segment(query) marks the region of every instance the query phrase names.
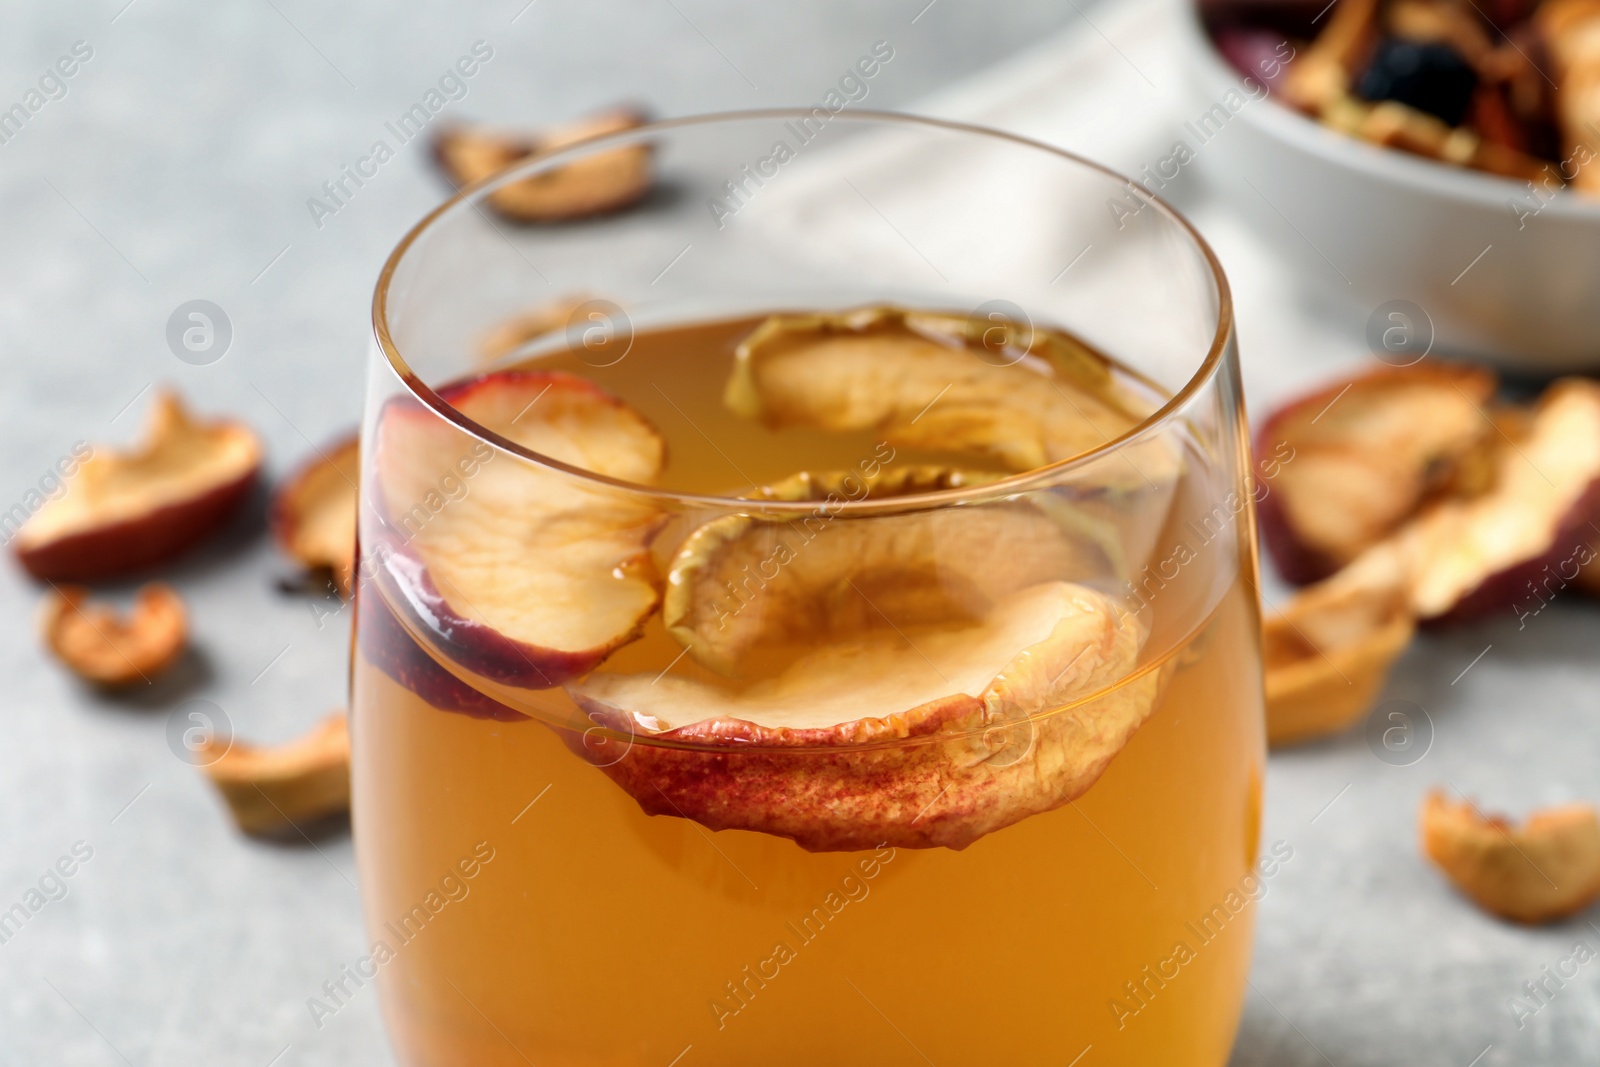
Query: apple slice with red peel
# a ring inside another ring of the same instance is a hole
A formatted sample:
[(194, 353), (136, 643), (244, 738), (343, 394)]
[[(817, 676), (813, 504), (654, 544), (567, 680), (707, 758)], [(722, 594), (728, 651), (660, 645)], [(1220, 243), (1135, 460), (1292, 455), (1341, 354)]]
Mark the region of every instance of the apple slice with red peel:
[(359, 498), (360, 458), (358, 437), (352, 434), (319, 451), (275, 491), (269, 523), (282, 550), (310, 570), (328, 573), (341, 596), (349, 596), (353, 571)]
[(52, 581), (94, 581), (126, 575), (166, 561), (210, 536), (232, 516), (251, 491), (261, 464), (262, 447), (254, 431), (234, 420), (199, 421), (190, 414), (174, 392), (158, 392), (143, 444), (129, 451), (104, 450), (88, 456), (66, 480), (66, 493), (45, 502), (18, 530), (12, 546), (22, 566), (36, 577)]
[(756, 513), (716, 517), (685, 538), (670, 566), (663, 608), (665, 626), (698, 661), (722, 674), (738, 676), (742, 658), (754, 649), (836, 639), (886, 624), (909, 627), (935, 619), (980, 619), (1000, 598), (1041, 581), (1119, 577), (1124, 573), (1114, 532), (1048, 492), (955, 504), (935, 510), (859, 517), (841, 513), (843, 502), (983, 486), (1001, 475), (917, 465), (885, 471), (869, 479), (850, 472), (801, 473), (751, 494), (755, 500), (816, 501), (820, 507), (806, 516), (788, 519)]
[[(428, 636), (442, 656), (494, 681), (523, 688), (549, 688), (595, 668), (612, 650), (634, 639), (659, 602), (659, 585), (647, 547), (664, 520), (661, 513), (634, 493), (496, 452), (409, 398), (387, 405), (376, 432), (377, 485), (383, 522), (374, 532), (375, 577), (394, 609), (409, 615), (413, 630)], [(628, 482), (650, 483), (665, 462), (665, 444), (656, 429), (621, 401), (582, 378), (560, 372), (504, 371), (443, 390), (439, 395), (468, 418), (531, 451), (584, 470)]]
[(1497, 385), (1492, 373), (1475, 367), (1423, 364), (1405, 368), (1384, 368), (1332, 384), (1281, 408), (1262, 425), (1256, 441), (1257, 463), (1278, 468), (1258, 509), (1262, 538), (1284, 578), (1299, 585), (1328, 576), (1398, 528), (1488, 439), (1497, 436), (1486, 410)]
[(1600, 518), (1600, 383), (1571, 377), (1552, 384), (1535, 404), (1522, 439), (1507, 442), (1495, 452), (1492, 487), (1479, 495), (1463, 499), (1447, 499), (1429, 507), (1386, 542), (1368, 551), (1399, 553), (1406, 576), (1411, 611), (1421, 620), (1436, 622), (1473, 618), (1522, 602), (1535, 603), (1533, 591), (1546, 576), (1545, 571), (1586, 552)]
[(772, 316), (741, 342), (723, 400), (732, 411), (775, 427), (806, 426), (837, 431), (873, 430), (900, 447), (990, 455), (1014, 471), (1025, 471), (1076, 456), (1127, 433), (1155, 408), (1115, 380), (1109, 362), (1062, 333), (945, 314), (871, 306), (847, 312)]
[(471, 717), (513, 722), (526, 720), (528, 716), (492, 699), (459, 679), (424, 650), (393, 614), (380, 595), (368, 593), (358, 598), (356, 633), (359, 650), (369, 661), (391, 679), (436, 709), (463, 714)]
[(742, 687), (677, 675), (596, 673), (566, 688), (594, 722), (628, 739), (625, 755), (596, 763), (649, 814), (688, 817), (712, 829), (744, 829), (788, 837), (809, 851), (942, 847), (962, 849), (986, 834), (1069, 802), (1087, 790), (1154, 708), (1158, 672), (1134, 671), (1145, 634), (1138, 620), (1104, 595), (1073, 583), (1047, 582), (1009, 594), (980, 621), (950, 622), (899, 633), (887, 628), (811, 649), (776, 676)]
[[(653, 152), (648, 144), (635, 144), (584, 156), (557, 168), (503, 186), (488, 196), (488, 204), (505, 217), (520, 222), (553, 222), (582, 218), (619, 210), (638, 201), (650, 190)], [(461, 187), (491, 176), (537, 152), (551, 152), (582, 141), (638, 127), (646, 120), (639, 110), (618, 108), (546, 130), (535, 137), (508, 136), (481, 129), (453, 128), (441, 132), (434, 145), (436, 159), (453, 182)]]

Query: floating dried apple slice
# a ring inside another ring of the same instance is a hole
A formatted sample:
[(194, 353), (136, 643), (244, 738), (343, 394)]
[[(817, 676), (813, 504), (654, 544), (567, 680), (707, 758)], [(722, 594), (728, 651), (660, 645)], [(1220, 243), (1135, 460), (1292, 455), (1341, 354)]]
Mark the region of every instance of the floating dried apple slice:
[[(839, 314), (773, 315), (741, 342), (723, 400), (732, 411), (775, 427), (799, 425), (838, 431), (874, 430), (896, 446), (991, 455), (1013, 470), (1024, 471), (1076, 456), (1128, 432), (1154, 408), (1116, 382), (1109, 363), (1062, 333), (972, 320), (956, 315), (871, 306)], [(1143, 470), (1140, 455), (1128, 458), (1148, 478), (1160, 482), (1168, 471)]]
[(46, 599), (40, 613), (40, 628), (46, 644), (55, 656), (84, 679), (113, 688), (148, 681), (174, 663), (183, 654), (187, 639), (187, 618), (181, 599), (168, 585), (153, 582), (140, 588), (130, 614), (125, 618), (107, 606), (88, 601), (88, 590), (71, 586), (56, 589)]
[(815, 512), (789, 521), (758, 514), (722, 516), (705, 524), (686, 537), (670, 566), (663, 608), (665, 626), (698, 661), (724, 674), (738, 675), (740, 660), (754, 648), (834, 639), (884, 624), (912, 626), (936, 619), (979, 619), (1004, 596), (1044, 580), (1118, 577), (1124, 572), (1114, 534), (1051, 494), (1038, 493), (986, 503), (957, 504), (934, 511), (860, 517), (839, 514), (846, 500), (877, 499), (982, 485), (1001, 476), (919, 465), (864, 478), (849, 472), (801, 473), (753, 494), (756, 499), (819, 502)]
[(1264, 423), (1255, 441), (1258, 461), (1278, 463), (1279, 469), (1258, 509), (1263, 540), (1285, 580), (1301, 585), (1327, 576), (1388, 535), (1414, 513), (1428, 494), (1440, 488), (1464, 459), (1495, 430), (1484, 413), (1497, 385), (1492, 373), (1472, 367), (1420, 364), (1405, 368), (1385, 368), (1332, 384), (1281, 408)]
[(1405, 597), (1404, 575), (1394, 554), (1372, 555), (1328, 581), (1300, 593), (1280, 613), (1267, 618), (1262, 626), (1268, 742), (1276, 747), (1342, 731), (1365, 715), (1381, 690), (1391, 666), (1409, 643), (1415, 628)]
[(1458, 889), (1486, 911), (1522, 923), (1545, 923), (1579, 912), (1600, 897), (1600, 816), (1590, 804), (1572, 804), (1535, 811), (1520, 827), (1500, 817), (1485, 817), (1469, 802), (1453, 803), (1437, 790), (1425, 797), (1420, 814), (1423, 851)]
[(199, 755), (206, 774), (225, 799), (238, 826), (248, 834), (271, 835), (299, 832), (303, 825), (347, 812), (350, 804), (350, 744), (347, 721), (343, 712), (328, 715), (309, 733), (284, 745), (267, 747), (209, 738)]
[(471, 717), (507, 721), (525, 721), (528, 716), (496, 701), (459, 679), (421, 647), (394, 615), (380, 595), (365, 595), (358, 600), (357, 642), (360, 652), (375, 666), (395, 682), (438, 710), (465, 714)]
[(630, 739), (625, 755), (600, 765), (649, 814), (688, 817), (712, 829), (746, 829), (790, 838), (809, 851), (857, 850), (882, 846), (963, 848), (988, 833), (1068, 802), (1088, 789), (1153, 709), (1158, 676), (1134, 671), (1144, 633), (1138, 620), (1101, 594), (1072, 583), (1046, 582), (1003, 598), (982, 621), (896, 632), (888, 628), (810, 650), (779, 675), (742, 688), (674, 675), (597, 673), (566, 688), (595, 722)]
[(1405, 570), (1411, 610), (1420, 620), (1439, 621), (1477, 617), (1527, 598), (1529, 583), (1542, 579), (1546, 566), (1558, 566), (1589, 543), (1600, 515), (1600, 384), (1584, 379), (1563, 379), (1548, 387), (1531, 413), (1525, 436), (1496, 450), (1492, 488), (1470, 499), (1448, 499), (1430, 507), (1371, 552), (1398, 552)]
[[(633, 494), (496, 452), (408, 398), (388, 404), (378, 426), (376, 468), (384, 524), (373, 536), (376, 577), (391, 603), (451, 661), (497, 682), (527, 688), (549, 688), (597, 666), (612, 650), (634, 639), (659, 602), (659, 585), (647, 548), (662, 521), (662, 514)], [(665, 444), (656, 429), (624, 403), (584, 379), (560, 372), (504, 371), (443, 390), (440, 395), (469, 419), (533, 452), (598, 474), (637, 484), (653, 482), (665, 462)]]
[(263, 455), (259, 440), (249, 428), (233, 420), (196, 421), (173, 392), (158, 393), (143, 445), (129, 451), (97, 450), (66, 482), (66, 493), (48, 502), (21, 526), (12, 545), (21, 563), (33, 576), (54, 581), (91, 581), (127, 574), (167, 560), (209, 536), (232, 515), (252, 487)]
[[(647, 193), (651, 184), (651, 147), (645, 143), (590, 154), (549, 171), (505, 185), (490, 195), (487, 202), (502, 215), (519, 222), (547, 222), (569, 220), (615, 211), (635, 203)], [(491, 176), (534, 153), (553, 151), (589, 139), (636, 128), (646, 120), (641, 113), (628, 109), (615, 109), (547, 130), (537, 137), (513, 137), (477, 129), (455, 128), (441, 132), (434, 145), (436, 159), (456, 185), (464, 186)]]
[(311, 570), (328, 572), (341, 595), (349, 596), (355, 549), (360, 470), (358, 436), (352, 435), (316, 453), (275, 492), (271, 514), (271, 527), (284, 552)]

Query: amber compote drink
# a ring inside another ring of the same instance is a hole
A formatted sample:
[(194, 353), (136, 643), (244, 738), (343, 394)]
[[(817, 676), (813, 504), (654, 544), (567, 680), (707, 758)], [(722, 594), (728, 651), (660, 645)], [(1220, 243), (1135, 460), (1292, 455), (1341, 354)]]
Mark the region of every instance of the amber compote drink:
[[(354, 687), (355, 826), (372, 959), (397, 1057), (407, 1065), (1224, 1064), (1238, 1019), (1252, 941), (1263, 753), (1251, 500), (1226, 281), (1202, 241), (1162, 203), (1095, 165), (1029, 142), (967, 127), (821, 110), (709, 117), (637, 129), (533, 159), (440, 208), (401, 243), (380, 280), (363, 461)], [(607, 213), (517, 227), (495, 215), (496, 193), (530, 196), (626, 158), (633, 182), (648, 159), (649, 191)]]

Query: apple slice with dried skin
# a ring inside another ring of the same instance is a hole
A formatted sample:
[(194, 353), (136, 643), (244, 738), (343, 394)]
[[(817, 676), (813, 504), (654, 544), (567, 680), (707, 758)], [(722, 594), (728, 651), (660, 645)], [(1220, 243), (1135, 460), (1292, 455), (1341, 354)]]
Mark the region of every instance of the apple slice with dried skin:
[(1540, 398), (1529, 417), (1525, 436), (1496, 450), (1492, 488), (1467, 499), (1447, 499), (1425, 510), (1390, 539), (1368, 551), (1399, 553), (1406, 576), (1411, 612), (1421, 620), (1437, 622), (1477, 617), (1533, 598), (1532, 588), (1548, 568), (1585, 551), (1600, 517), (1600, 383), (1571, 377), (1552, 384)]
[[(502, 684), (530, 688), (550, 688), (596, 667), (612, 650), (634, 639), (659, 602), (659, 583), (647, 549), (664, 517), (635, 494), (515, 457), (502, 455), (409, 398), (391, 402), (380, 415), (375, 458), (383, 522), (373, 531), (375, 576), (391, 605), (453, 662)], [(467, 418), (535, 453), (612, 479), (649, 484), (665, 463), (665, 445), (658, 431), (631, 408), (585, 379), (559, 372), (503, 371), (443, 390), (439, 395)]]
[(357, 604), (356, 640), (360, 653), (393, 681), (416, 695), (433, 708), (480, 718), (512, 722), (524, 721), (529, 717), (493, 699), (459, 679), (430, 655), (404, 627), (389, 608), (381, 595), (369, 594), (359, 598)]
[(321, 450), (283, 483), (275, 492), (269, 522), (282, 550), (310, 570), (329, 573), (339, 594), (348, 596), (351, 588), (359, 498), (360, 458), (358, 437), (353, 434)]
[(1102, 594), (1072, 583), (1046, 582), (1005, 596), (980, 622), (952, 622), (901, 632), (887, 628), (809, 650), (777, 676), (742, 687), (676, 675), (596, 673), (566, 689), (594, 722), (628, 739), (625, 755), (598, 764), (650, 814), (688, 817), (712, 829), (742, 829), (789, 837), (811, 852), (891, 847), (965, 847), (990, 832), (1067, 803), (1087, 790), (1153, 709), (1158, 681), (1156, 671), (1134, 672), (1145, 632), (1138, 620)]
[(262, 447), (253, 430), (234, 420), (199, 421), (192, 417), (176, 394), (164, 390), (157, 395), (143, 444), (129, 451), (103, 450), (89, 456), (67, 480), (65, 493), (44, 503), (18, 530), (12, 546), (22, 566), (36, 577), (52, 581), (93, 581), (124, 575), (164, 562), (205, 539), (230, 518), (248, 495), (261, 465)]
[(1262, 425), (1255, 446), (1258, 462), (1279, 469), (1258, 509), (1262, 538), (1284, 579), (1299, 585), (1328, 576), (1398, 528), (1486, 439), (1497, 436), (1485, 411), (1496, 389), (1495, 375), (1479, 368), (1420, 363), (1408, 368), (1383, 368), (1335, 383), (1283, 406)]
[(1461, 892), (1487, 911), (1507, 919), (1528, 924), (1549, 922), (1577, 913), (1600, 898), (1600, 815), (1591, 804), (1570, 804), (1536, 811), (1519, 826), (1503, 818), (1483, 816), (1470, 801), (1453, 803), (1437, 789), (1426, 796), (1420, 814), (1423, 851)]
[(40, 628), (49, 650), (80, 677), (103, 686), (119, 687), (149, 681), (177, 661), (187, 646), (187, 616), (182, 601), (168, 585), (153, 582), (139, 589), (131, 612), (125, 617), (101, 604), (88, 601), (88, 590), (72, 586), (56, 588), (47, 598), (40, 612)]
[[(1014, 471), (1025, 471), (1080, 455), (1128, 432), (1155, 408), (1117, 383), (1109, 362), (1062, 333), (969, 319), (956, 315), (870, 306), (846, 312), (772, 316), (740, 343), (723, 399), (732, 411), (775, 427), (805, 426), (837, 431), (873, 430), (897, 446), (992, 456)], [(1150, 479), (1160, 483), (1165, 471), (1142, 470), (1140, 455), (1128, 457)]]
[[(570, 220), (616, 211), (635, 203), (647, 193), (651, 185), (652, 151), (648, 144), (635, 144), (584, 156), (562, 166), (506, 185), (489, 195), (487, 203), (502, 215), (517, 222), (550, 222)], [(458, 188), (491, 176), (535, 153), (554, 151), (590, 139), (635, 128), (646, 122), (642, 112), (621, 108), (590, 116), (531, 137), (506, 136), (480, 129), (454, 128), (441, 131), (434, 144), (435, 158)]]
[(737, 676), (742, 658), (753, 649), (835, 639), (885, 624), (910, 627), (936, 618), (981, 619), (996, 601), (1022, 588), (1050, 579), (1085, 580), (1123, 574), (1115, 534), (1048, 492), (907, 513), (858, 517), (840, 514), (845, 501), (886, 498), (985, 485), (1001, 475), (924, 466), (883, 471), (870, 479), (851, 472), (801, 473), (751, 494), (755, 500), (816, 501), (820, 507), (802, 518), (786, 520), (757, 513), (722, 516), (698, 528), (684, 540), (670, 566), (663, 608), (665, 626), (697, 660), (720, 673)]
[(208, 738), (199, 755), (205, 773), (224, 798), (239, 828), (249, 834), (266, 836), (300, 834), (303, 825), (346, 813), (350, 803), (350, 742), (347, 719), (343, 712), (329, 715), (304, 736), (279, 746), (248, 745), (231, 739)]
[(1330, 580), (1303, 591), (1262, 624), (1268, 740), (1271, 746), (1287, 745), (1343, 731), (1366, 714), (1381, 691), (1390, 667), (1411, 641), (1415, 625), (1406, 600), (1403, 573), (1394, 554), (1368, 556)]

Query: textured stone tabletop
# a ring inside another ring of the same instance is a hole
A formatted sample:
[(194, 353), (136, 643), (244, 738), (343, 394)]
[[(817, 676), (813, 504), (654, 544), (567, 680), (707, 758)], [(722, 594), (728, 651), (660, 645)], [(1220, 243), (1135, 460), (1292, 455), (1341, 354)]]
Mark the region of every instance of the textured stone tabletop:
[[(983, 103), (931, 95), (1056, 33), (1072, 35), (1093, 127), (1141, 134), (1075, 144), (1130, 169), (1163, 141), (1158, 116), (1173, 105), (1177, 76), (1144, 16), (1111, 5), (963, 0), (738, 4), (722, 0), (510, 0), (476, 5), (250, 0), (224, 5), (162, 0), (15, 5), (0, 43), (0, 113), (20, 103), (27, 121), (0, 128), (0, 512), (20, 503), (77, 440), (120, 444), (135, 437), (156, 383), (175, 384), (204, 411), (236, 413), (263, 433), (275, 476), (357, 418), (372, 284), (389, 247), (445, 191), (417, 143), (401, 146), (364, 185), (331, 203), (323, 191), (478, 42), (493, 53), (444, 113), (534, 126), (617, 101), (641, 101), (662, 115), (815, 101), (872, 41), (890, 40), (897, 56), (866, 103), (1006, 118), (1004, 84)], [(277, 585), (292, 570), (263, 535), (257, 513), (171, 574), (191, 608), (197, 649), (176, 676), (121, 700), (94, 695), (43, 658), (31, 624), (40, 591), (8, 560), (1, 569), (0, 912), (41, 887), (53, 898), (0, 946), (0, 1064), (231, 1064), (286, 1067), (391, 1063), (370, 987), (318, 1027), (305, 1003), (362, 945), (349, 837), (280, 846), (240, 839), (199, 774), (173, 754), (168, 713), (191, 698), (214, 702), (243, 737), (285, 740), (345, 701), (345, 620)], [(1595, 662), (1600, 610), (1558, 603), (1520, 629), (1512, 619), (1418, 640), (1384, 694), (1427, 711), (1433, 744), (1420, 762), (1398, 768), (1376, 758), (1361, 732), (1271, 758), (1266, 838), (1294, 849), (1264, 900), (1251, 992), (1234, 1062), (1242, 1066), (1591, 1063), (1600, 1045), (1600, 967), (1586, 968), (1519, 1029), (1507, 1000), (1581, 941), (1600, 947), (1600, 930), (1581, 920), (1531, 933), (1492, 922), (1451, 894), (1417, 857), (1414, 822), (1420, 793), (1446, 781), (1511, 811), (1570, 797), (1600, 797)], [(1296, 298), (1256, 236), (1195, 188), (1187, 201), (1235, 280), (1250, 395), (1258, 405), (1361, 358), (1360, 339), (1283, 312)], [(194, 298), (220, 305), (233, 333), (226, 355), (204, 366), (177, 360), (165, 339), (170, 314)], [(61, 857), (87, 854), (68, 879), (46, 876)]]

